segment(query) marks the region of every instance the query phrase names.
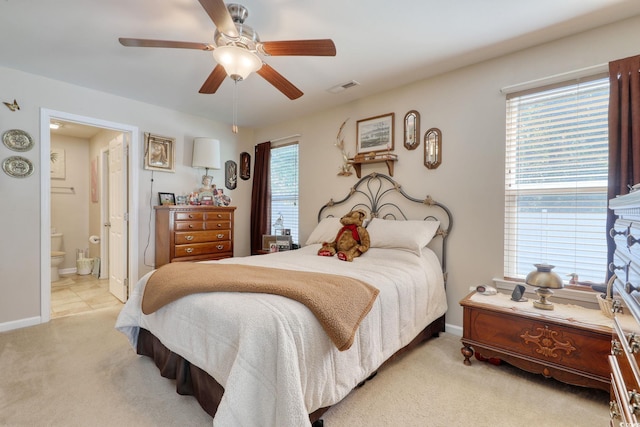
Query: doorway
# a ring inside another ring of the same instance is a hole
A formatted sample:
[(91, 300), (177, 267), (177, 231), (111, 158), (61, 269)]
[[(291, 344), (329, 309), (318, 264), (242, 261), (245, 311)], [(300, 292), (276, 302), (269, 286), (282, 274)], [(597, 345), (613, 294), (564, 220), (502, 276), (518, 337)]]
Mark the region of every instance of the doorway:
[[(122, 246), (115, 256), (118, 259), (111, 259), (112, 263), (120, 266), (122, 283), (126, 288), (122, 293), (126, 299), (127, 290), (137, 281), (137, 264), (138, 240), (136, 232), (137, 217), (138, 181), (137, 161), (138, 131), (137, 127), (56, 111), (41, 109), (41, 116), (41, 200), (41, 323), (50, 321), (51, 297), (51, 271), (50, 266), (51, 236), (51, 182), (50, 178), (51, 172), (50, 162), (51, 136), (49, 125), (52, 122), (67, 122), (83, 126), (115, 131), (121, 134), (120, 140), (124, 142), (124, 146), (128, 148), (126, 169), (124, 173), (125, 179), (122, 187), (123, 203), (126, 207), (123, 223), (125, 239), (121, 239)], [(99, 161), (103, 161), (105, 157), (101, 155)], [(105, 233), (101, 232), (101, 236), (105, 237)]]

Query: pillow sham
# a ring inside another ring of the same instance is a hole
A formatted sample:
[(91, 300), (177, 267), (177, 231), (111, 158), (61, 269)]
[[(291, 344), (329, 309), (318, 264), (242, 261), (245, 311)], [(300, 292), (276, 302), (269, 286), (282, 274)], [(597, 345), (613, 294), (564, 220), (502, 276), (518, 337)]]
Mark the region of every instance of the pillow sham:
[(370, 238), (370, 247), (377, 248), (398, 249), (412, 252), (419, 256), (421, 255), (421, 249), (427, 245), (432, 239), (439, 228), (440, 222), (436, 220), (386, 220), (373, 218), (367, 228)]
[(321, 220), (312, 232), (306, 241), (305, 245), (309, 245), (319, 243), (330, 242), (334, 240), (338, 232), (342, 226), (340, 222), (340, 218), (336, 217), (326, 217)]

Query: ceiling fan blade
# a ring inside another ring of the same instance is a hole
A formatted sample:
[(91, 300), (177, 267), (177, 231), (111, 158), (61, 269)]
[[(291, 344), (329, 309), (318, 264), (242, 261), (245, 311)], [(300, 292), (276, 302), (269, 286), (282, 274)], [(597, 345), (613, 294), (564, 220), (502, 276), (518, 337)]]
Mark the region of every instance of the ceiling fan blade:
[(226, 5), (224, 4), (223, 0), (198, 0), (216, 26), (218, 31), (232, 38), (240, 37), (239, 36), (238, 32)]
[(293, 55), (304, 56), (336, 56), (336, 48), (334, 42), (330, 39), (318, 39), (316, 40), (301, 40), (261, 42), (263, 52), (268, 55), (275, 56)]
[(301, 91), (285, 78), (266, 63), (263, 63), (262, 67), (257, 71), (257, 73), (285, 95), (292, 100), (296, 99), (302, 96), (303, 92)]
[(210, 94), (215, 93), (227, 75), (223, 67), (218, 64), (213, 70), (199, 91), (199, 93), (206, 94)]
[(131, 47), (151, 47), (174, 48), (194, 49), (201, 50), (213, 50), (214, 46), (205, 43), (189, 42), (176, 41), (154, 40), (147, 39), (127, 38), (119, 38), (119, 42), (124, 46)]

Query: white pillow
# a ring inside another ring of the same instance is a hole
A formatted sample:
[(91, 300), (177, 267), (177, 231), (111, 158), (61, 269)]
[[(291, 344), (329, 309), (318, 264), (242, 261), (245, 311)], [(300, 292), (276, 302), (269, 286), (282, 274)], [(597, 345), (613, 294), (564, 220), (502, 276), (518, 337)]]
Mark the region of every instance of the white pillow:
[(439, 228), (440, 222), (435, 220), (386, 220), (373, 218), (367, 228), (370, 238), (370, 247), (375, 248), (400, 249), (412, 252), (419, 256), (421, 253), (421, 249), (429, 243)]
[(305, 245), (309, 245), (319, 243), (330, 242), (334, 240), (339, 230), (341, 229), (342, 225), (340, 222), (340, 218), (336, 217), (327, 217), (323, 218), (313, 231), (307, 240)]

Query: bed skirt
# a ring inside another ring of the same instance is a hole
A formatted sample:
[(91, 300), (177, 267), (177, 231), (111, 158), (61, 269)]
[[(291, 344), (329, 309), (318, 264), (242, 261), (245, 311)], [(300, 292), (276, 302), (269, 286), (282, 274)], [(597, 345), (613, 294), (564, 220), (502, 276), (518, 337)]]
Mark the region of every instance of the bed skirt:
[[(152, 358), (163, 377), (176, 381), (176, 392), (181, 395), (193, 395), (204, 410), (213, 417), (216, 411), (225, 389), (206, 372), (182, 357), (166, 348), (152, 333), (145, 329), (140, 328), (137, 347), (137, 353)], [(414, 348), (424, 341), (437, 336), (444, 330), (445, 324), (444, 315), (430, 324), (407, 345), (392, 355), (381, 367), (401, 354)], [(309, 416), (311, 423), (316, 422), (329, 407), (317, 409)]]

